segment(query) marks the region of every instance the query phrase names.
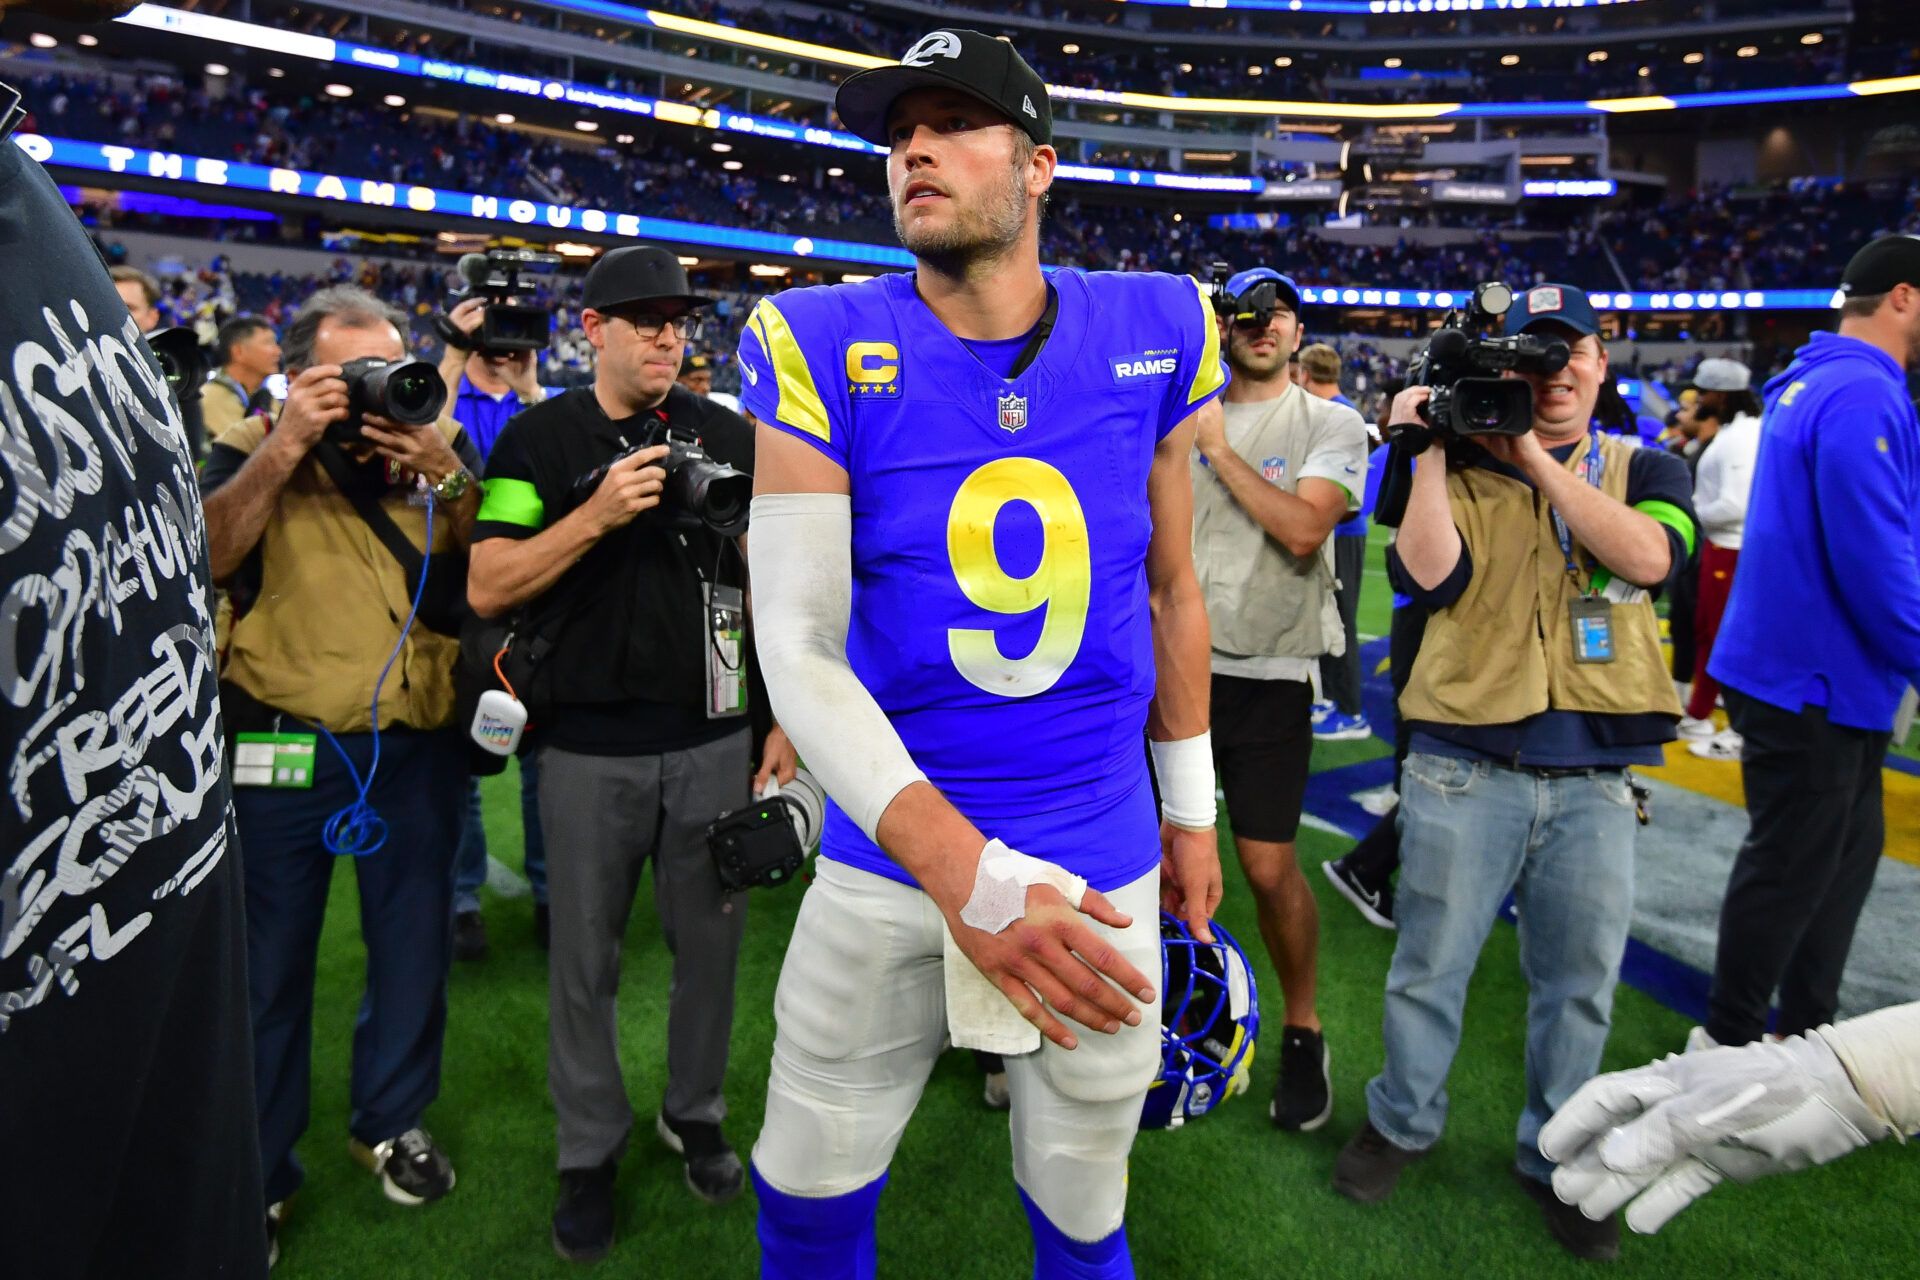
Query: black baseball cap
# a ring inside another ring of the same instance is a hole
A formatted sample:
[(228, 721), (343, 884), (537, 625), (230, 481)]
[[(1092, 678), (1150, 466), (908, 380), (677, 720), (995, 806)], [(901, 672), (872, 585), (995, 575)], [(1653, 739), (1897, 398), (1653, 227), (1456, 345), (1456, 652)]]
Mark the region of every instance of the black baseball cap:
[(1051, 144), (1052, 118), (1046, 83), (1008, 42), (974, 30), (945, 28), (925, 34), (908, 49), (898, 64), (863, 70), (840, 83), (833, 105), (847, 130), (873, 144), (887, 146), (887, 116), (894, 102), (909, 91), (927, 87), (946, 87), (960, 91), (1002, 112), (1037, 144)]
[(1839, 288), (1841, 293), (1850, 297), (1872, 297), (1887, 293), (1901, 283), (1920, 287), (1920, 236), (1905, 234), (1889, 234), (1876, 239), (1858, 251), (1847, 264)]
[(1504, 334), (1511, 337), (1550, 323), (1564, 327), (1582, 335), (1597, 335), (1600, 330), (1597, 316), (1584, 290), (1567, 284), (1547, 283), (1517, 293), (1505, 316)]
[(601, 312), (632, 304), (659, 302), (679, 302), (692, 309), (712, 305), (714, 299), (693, 293), (685, 270), (674, 253), (655, 246), (627, 246), (612, 250), (600, 258), (589, 271), (584, 282), (584, 305)]

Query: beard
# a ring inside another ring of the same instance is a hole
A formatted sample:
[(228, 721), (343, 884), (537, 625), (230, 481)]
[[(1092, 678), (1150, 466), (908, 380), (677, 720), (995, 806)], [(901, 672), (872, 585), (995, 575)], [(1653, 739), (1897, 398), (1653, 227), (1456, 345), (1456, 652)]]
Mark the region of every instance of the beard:
[(942, 275), (964, 276), (972, 265), (1002, 257), (1018, 243), (1026, 227), (1027, 198), (1020, 168), (1008, 169), (1005, 184), (987, 192), (976, 206), (964, 208), (951, 196), (956, 215), (943, 227), (908, 226), (902, 206), (895, 200), (894, 221), (896, 236), (908, 251)]
[(1234, 331), (1226, 342), (1228, 363), (1234, 373), (1262, 382), (1272, 379), (1289, 363), (1285, 342), (1277, 343), (1272, 353), (1262, 354), (1252, 351), (1249, 343)]

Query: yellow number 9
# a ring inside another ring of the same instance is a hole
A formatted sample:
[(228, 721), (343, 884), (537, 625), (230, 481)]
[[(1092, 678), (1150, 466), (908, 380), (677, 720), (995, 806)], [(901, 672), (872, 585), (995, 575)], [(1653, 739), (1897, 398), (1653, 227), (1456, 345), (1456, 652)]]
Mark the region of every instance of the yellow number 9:
[[(949, 514), (948, 551), (957, 582), (968, 600), (982, 609), (1001, 614), (1026, 614), (1039, 607), (1046, 610), (1038, 642), (1027, 656), (1011, 659), (1002, 653), (994, 630), (953, 627), (948, 633), (951, 660), (964, 679), (987, 692), (1007, 697), (1030, 697), (1044, 692), (1055, 684), (1076, 657), (1085, 631), (1091, 583), (1088, 531), (1082, 508), (1067, 478), (1050, 464), (1017, 456), (988, 463), (972, 473), (956, 493)], [(1012, 578), (999, 563), (994, 548), (994, 529), (1001, 510), (1011, 501), (1026, 502), (1039, 516), (1044, 537), (1040, 562), (1029, 576)]]

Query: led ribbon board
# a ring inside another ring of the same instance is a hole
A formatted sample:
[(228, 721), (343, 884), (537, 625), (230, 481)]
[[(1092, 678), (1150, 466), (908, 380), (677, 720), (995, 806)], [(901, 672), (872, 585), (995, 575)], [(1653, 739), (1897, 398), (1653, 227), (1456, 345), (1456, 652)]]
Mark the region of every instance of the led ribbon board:
[[(1322, 120), (1406, 120), (1473, 117), (1578, 116), (1833, 99), (1920, 91), (1920, 74), (1839, 84), (1675, 95), (1646, 95), (1611, 99), (1478, 103), (1443, 102), (1376, 104), (1182, 96), (1048, 85), (1049, 97), (1059, 100), (1092, 102), (1144, 110), (1215, 115), (1280, 116)], [(861, 69), (895, 64), (891, 59), (604, 0), (539, 0), (541, 5), (763, 52), (776, 52), (823, 63)], [(143, 4), (118, 21), (167, 30), (184, 30), (195, 22), (181, 23), (177, 19), (219, 22), (228, 28), (252, 25)], [(1528, 4), (1485, 0), (1482, 9), (1543, 10), (1599, 6), (1537, 0)], [(1363, 12), (1438, 12), (1441, 0), (1399, 0), (1401, 9), (1375, 8), (1375, 0), (1364, 0)], [(321, 38), (293, 35), (274, 28), (255, 28), (273, 37), (331, 44)], [(1182, 1), (1181, 7), (1224, 8), (1222, 0)], [(1454, 0), (1452, 12), (1473, 11), (1473, 0)], [(1258, 7), (1249, 1), (1244, 7), (1296, 8), (1292, 0)], [(175, 19), (164, 25), (155, 19), (155, 11)], [(390, 60), (406, 57), (372, 50)]]
[[(602, 234), (737, 251), (818, 259), (824, 263), (903, 268), (915, 266), (912, 256), (898, 247), (789, 235), (439, 189), (32, 134), (16, 134), (12, 141), (42, 165), (382, 208), (401, 208), (443, 216), (509, 223), (545, 231)], [(1588, 296), (1595, 309), (1616, 311), (1823, 310), (1838, 308), (1842, 297), (1833, 288), (1755, 291), (1590, 292)], [(1445, 309), (1465, 303), (1471, 291), (1339, 286), (1302, 286), (1302, 302), (1326, 305), (1377, 306), (1422, 310)]]
[[(1838, 84), (1674, 95), (1540, 102), (1354, 104), (1238, 98), (1191, 97), (1049, 85), (1050, 98), (1164, 112), (1328, 120), (1395, 120), (1587, 116), (1838, 99), (1920, 91), (1920, 74)], [(675, 101), (612, 93), (591, 86), (513, 75), (144, 3), (116, 21), (136, 26), (319, 60), (464, 83), (658, 118), (673, 123), (720, 128), (721, 112)], [(856, 68), (893, 65), (888, 59), (597, 0), (543, 0), (549, 5), (761, 51), (776, 51)], [(1062, 175), (1078, 180), (1253, 193), (1266, 188), (1261, 178), (1221, 176), (1199, 179), (1213, 185), (1195, 188), (1193, 175), (1061, 166)], [(747, 131), (817, 145), (876, 152), (881, 150), (847, 134), (738, 114)]]

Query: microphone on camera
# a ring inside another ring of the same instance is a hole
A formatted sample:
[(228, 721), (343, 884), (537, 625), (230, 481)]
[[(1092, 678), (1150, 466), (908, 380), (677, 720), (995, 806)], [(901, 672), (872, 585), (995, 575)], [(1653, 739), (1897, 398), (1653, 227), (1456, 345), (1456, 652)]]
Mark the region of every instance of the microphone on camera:
[(456, 272), (470, 289), (484, 288), (489, 271), (489, 261), (486, 255), (481, 253), (469, 253), (461, 256), (456, 263)]

